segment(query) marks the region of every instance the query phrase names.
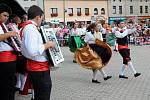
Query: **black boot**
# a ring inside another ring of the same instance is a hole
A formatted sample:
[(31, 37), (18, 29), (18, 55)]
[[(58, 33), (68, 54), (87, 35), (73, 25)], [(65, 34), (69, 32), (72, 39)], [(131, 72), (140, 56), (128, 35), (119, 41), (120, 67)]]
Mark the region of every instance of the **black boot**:
[(112, 76), (108, 76), (104, 78), (105, 81), (111, 78), (112, 78)]
[(127, 79), (129, 78), (123, 75), (119, 75), (119, 78)]
[(134, 77), (137, 77), (141, 75), (141, 73), (138, 73), (134, 74)]
[(96, 80), (92, 79), (92, 83), (101, 83), (97, 80)]

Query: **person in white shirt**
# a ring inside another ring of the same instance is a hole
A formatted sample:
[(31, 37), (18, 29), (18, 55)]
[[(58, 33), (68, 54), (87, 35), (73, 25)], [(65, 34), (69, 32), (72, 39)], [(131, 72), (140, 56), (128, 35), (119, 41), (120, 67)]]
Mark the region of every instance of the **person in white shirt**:
[[(95, 23), (93, 23), (87, 27), (87, 32), (85, 36), (84, 40), (88, 45), (89, 43), (89, 45), (92, 49), (94, 51), (101, 57), (103, 63), (107, 58), (108, 56), (107, 57), (106, 49), (101, 47), (97, 45), (96, 46), (95, 40), (98, 39), (102, 41), (103, 41), (102, 33), (99, 32), (99, 25)], [(101, 83), (97, 80), (96, 76), (99, 70), (101, 72), (104, 78), (104, 80), (107, 80), (111, 78), (113, 76), (108, 76), (104, 71), (102, 68), (98, 70), (96, 69), (91, 70), (93, 71), (93, 74), (92, 83)]]
[(50, 100), (51, 88), (52, 86), (50, 74), (50, 68), (51, 64), (49, 63), (47, 59), (46, 52), (45, 52), (47, 49), (52, 48), (54, 47), (54, 43), (51, 41), (46, 42), (48, 43), (43, 43), (42, 37), (40, 31), (39, 31), (41, 23), (44, 17), (43, 10), (42, 12), (41, 8), (35, 5), (34, 5), (30, 7), (27, 14), (28, 15), (28, 19), (27, 24), (22, 31), (22, 53), (27, 59), (27, 68), (29, 79), (31, 82), (34, 90), (34, 94), (35, 100)]
[(128, 35), (134, 33), (136, 29), (128, 26), (125, 26), (124, 22), (121, 20), (120, 19), (117, 23), (117, 26), (119, 27), (115, 28), (115, 35), (117, 39), (118, 46), (118, 50), (123, 59), (123, 63), (119, 76), (119, 78), (128, 79), (128, 77), (124, 75), (125, 70), (128, 66), (130, 68), (134, 75), (134, 77), (137, 77), (141, 75), (141, 73), (138, 73), (135, 69), (132, 63), (130, 55), (130, 49), (128, 45)]
[(5, 24), (5, 23), (8, 19), (10, 14), (11, 14), (11, 10), (9, 6), (5, 4), (1, 3), (0, 6), (0, 82), (1, 80), (0, 84), (0, 88), (1, 92), (0, 96), (0, 100), (14, 100), (15, 98), (15, 89), (16, 79), (15, 75), (16, 69), (16, 61), (17, 57), (15, 53), (14, 55), (14, 50), (11, 45), (8, 44), (11, 42), (7, 40), (11, 38), (9, 37), (12, 37), (17, 36), (17, 32), (11, 31), (12, 32), (8, 32), (8, 30)]

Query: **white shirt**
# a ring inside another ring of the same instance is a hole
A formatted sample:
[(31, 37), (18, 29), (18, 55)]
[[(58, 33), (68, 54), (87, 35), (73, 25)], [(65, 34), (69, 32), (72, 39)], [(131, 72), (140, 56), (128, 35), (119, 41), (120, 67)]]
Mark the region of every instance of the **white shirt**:
[(33, 60), (37, 61), (41, 61), (42, 62), (47, 61), (44, 49), (43, 39), (42, 41), (41, 33), (39, 33), (38, 28), (37, 30), (36, 23), (32, 21), (30, 21), (34, 24), (29, 24), (26, 26), (25, 27), (22, 32), (23, 32), (22, 43), (21, 50), (22, 48), (22, 54), (26, 57)]
[(100, 32), (96, 33), (96, 31), (93, 35), (91, 32), (87, 32), (85, 36), (84, 41), (89, 44), (95, 44), (95, 42), (96, 38), (102, 40), (103, 42), (102, 34)]
[[(5, 51), (12, 51), (14, 49), (8, 45), (9, 44), (2, 42), (4, 41), (0, 41), (0, 52)], [(3, 32), (1, 25), (0, 27), (0, 34), (4, 34), (4, 30)], [(8, 31), (5, 25), (3, 23), (3, 25), (7, 31)]]
[(81, 32), (79, 28), (73, 29), (75, 28), (72, 28), (71, 33), (72, 36), (81, 36), (81, 33), (79, 32)]
[(80, 28), (80, 33), (81, 35), (85, 35), (86, 33), (86, 27), (82, 27), (84, 28)]
[(135, 28), (131, 29), (125, 29), (123, 33), (120, 33), (120, 31), (115, 31), (115, 36), (118, 38), (123, 38), (129, 34), (131, 34), (135, 32)]

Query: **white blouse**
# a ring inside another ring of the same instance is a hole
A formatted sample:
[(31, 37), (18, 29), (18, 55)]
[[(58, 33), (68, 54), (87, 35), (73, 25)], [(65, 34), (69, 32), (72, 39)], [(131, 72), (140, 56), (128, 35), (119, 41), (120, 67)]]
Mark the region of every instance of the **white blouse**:
[(98, 39), (102, 40), (103, 42), (102, 34), (100, 32), (96, 33), (96, 31), (93, 35), (91, 32), (87, 32), (85, 36), (84, 41), (89, 44), (95, 44), (95, 40)]

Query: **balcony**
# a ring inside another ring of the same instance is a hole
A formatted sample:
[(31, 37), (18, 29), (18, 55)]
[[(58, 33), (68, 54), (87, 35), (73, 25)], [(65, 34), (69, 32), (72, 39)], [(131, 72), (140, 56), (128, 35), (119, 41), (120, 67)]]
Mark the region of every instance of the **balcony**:
[(57, 17), (58, 15), (58, 13), (53, 13), (52, 12), (51, 17)]
[(77, 13), (77, 16), (81, 16), (82, 14), (81, 13)]
[(67, 15), (72, 16), (73, 16), (73, 13), (71, 13)]
[(89, 13), (85, 13), (86, 16), (89, 16)]

